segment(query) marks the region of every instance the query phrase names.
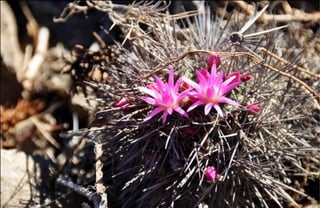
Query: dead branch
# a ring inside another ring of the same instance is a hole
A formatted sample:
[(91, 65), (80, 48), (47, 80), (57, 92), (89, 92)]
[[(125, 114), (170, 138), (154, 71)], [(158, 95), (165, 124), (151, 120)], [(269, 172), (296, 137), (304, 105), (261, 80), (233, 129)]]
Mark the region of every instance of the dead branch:
[(291, 63), (280, 57), (266, 49), (261, 47), (260, 49), (259, 47), (260, 51), (261, 51), (275, 58), (280, 61), (286, 65), (287, 65), (307, 75), (312, 78), (316, 78), (320, 79), (320, 75), (315, 73), (312, 73), (312, 72), (308, 70)]
[(17, 26), (16, 19), (9, 5), (6, 1), (2, 1), (0, 2), (1, 10), (1, 42), (0, 46), (1, 48), (1, 58), (2, 56), (3, 63), (11, 68), (12, 68), (16, 73), (21, 66), (21, 65), (23, 58), (23, 54), (20, 48), (18, 37), (18, 30)]
[[(294, 21), (299, 22), (309, 22), (316, 23), (320, 21), (320, 11), (309, 13), (307, 13), (298, 9), (293, 8), (288, 4), (282, 4), (283, 9), (286, 14), (268, 14), (266, 13), (262, 14), (260, 18), (258, 18), (258, 21), (266, 23), (267, 22), (271, 22), (286, 23)], [(255, 12), (255, 8), (254, 8), (247, 3), (243, 1), (232, 1), (229, 3), (231, 3), (237, 6), (243, 10), (247, 15), (252, 16)]]
[(88, 6), (79, 6), (78, 4), (74, 3), (69, 3), (64, 9), (58, 18), (54, 17), (53, 20), (53, 21), (57, 23), (60, 22), (65, 22), (68, 18), (77, 13), (79, 13), (84, 12), (84, 13), (88, 10)]
[(90, 190), (72, 182), (61, 178), (57, 178), (56, 182), (61, 185), (69, 188), (87, 198), (94, 203), (94, 208), (106, 208), (108, 207), (106, 202), (103, 199), (98, 193), (90, 191)]
[(44, 63), (48, 48), (49, 40), (49, 29), (45, 27), (41, 27), (39, 31), (37, 40), (38, 40), (37, 44), (36, 53), (28, 63), (28, 65), (24, 74), (23, 81), (24, 90), (31, 91), (32, 88), (34, 83), (35, 78), (39, 75), (39, 70), (41, 69), (41, 65)]

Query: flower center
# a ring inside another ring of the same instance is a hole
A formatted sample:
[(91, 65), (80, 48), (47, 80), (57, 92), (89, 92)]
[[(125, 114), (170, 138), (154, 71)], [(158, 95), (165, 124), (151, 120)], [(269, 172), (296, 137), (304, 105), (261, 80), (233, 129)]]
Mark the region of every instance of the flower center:
[(220, 92), (220, 89), (216, 87), (211, 88), (213, 89), (208, 89), (206, 98), (207, 103), (211, 103), (215, 104), (219, 103), (221, 96), (222, 96)]

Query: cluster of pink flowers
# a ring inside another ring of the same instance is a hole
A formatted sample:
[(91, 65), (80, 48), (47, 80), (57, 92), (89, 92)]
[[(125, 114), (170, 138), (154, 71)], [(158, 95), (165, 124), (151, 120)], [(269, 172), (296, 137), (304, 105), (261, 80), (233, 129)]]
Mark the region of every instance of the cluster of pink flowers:
[[(215, 109), (219, 116), (223, 117), (224, 115), (220, 104), (228, 104), (239, 108), (240, 104), (232, 100), (227, 97), (230, 92), (242, 82), (242, 78), (239, 72), (234, 72), (224, 77), (224, 71), (217, 73), (217, 68), (221, 62), (219, 57), (212, 55), (208, 59), (207, 64), (210, 72), (206, 69), (196, 70), (197, 82), (194, 81), (185, 77), (179, 77), (175, 84), (174, 81), (174, 71), (173, 67), (170, 67), (168, 82), (164, 83), (158, 76), (154, 76), (155, 82), (144, 87), (140, 87), (137, 89), (150, 96), (143, 96), (142, 99), (146, 102), (156, 107), (143, 121), (147, 121), (159, 113), (163, 112), (162, 119), (162, 123), (165, 123), (167, 116), (172, 114), (175, 111), (185, 117), (189, 117), (187, 113), (200, 106), (204, 106), (204, 114), (207, 116), (213, 107)], [(188, 98), (192, 103), (186, 111), (182, 108), (185, 102), (181, 102)], [(181, 92), (182, 86), (183, 84), (184, 88)]]

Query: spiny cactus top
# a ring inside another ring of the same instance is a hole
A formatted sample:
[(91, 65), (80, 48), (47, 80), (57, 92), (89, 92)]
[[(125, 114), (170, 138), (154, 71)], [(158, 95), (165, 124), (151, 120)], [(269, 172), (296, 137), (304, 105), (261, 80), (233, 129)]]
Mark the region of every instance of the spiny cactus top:
[[(143, 120), (146, 121), (163, 111), (162, 119), (162, 123), (165, 123), (167, 116), (172, 114), (174, 110), (185, 117), (188, 117), (187, 112), (191, 111), (198, 106), (205, 105), (204, 111), (207, 116), (213, 107), (222, 118), (223, 116), (223, 112), (220, 106), (221, 103), (229, 104), (238, 107), (240, 104), (226, 97), (230, 91), (236, 87), (241, 83), (240, 72), (234, 72), (225, 77), (223, 71), (217, 74), (217, 66), (221, 63), (220, 58), (212, 54), (208, 59), (207, 64), (211, 68), (211, 72), (205, 69), (197, 70), (196, 73), (198, 83), (197, 83), (186, 77), (179, 77), (175, 84), (174, 81), (174, 70), (172, 66), (170, 68), (168, 83), (164, 83), (158, 76), (154, 76), (155, 82), (144, 87), (137, 87), (140, 91), (152, 97), (144, 96), (141, 98), (146, 102), (157, 107)], [(192, 103), (186, 111), (182, 109), (182, 100), (187, 97), (191, 98)], [(186, 89), (179, 92), (183, 81), (185, 82)]]

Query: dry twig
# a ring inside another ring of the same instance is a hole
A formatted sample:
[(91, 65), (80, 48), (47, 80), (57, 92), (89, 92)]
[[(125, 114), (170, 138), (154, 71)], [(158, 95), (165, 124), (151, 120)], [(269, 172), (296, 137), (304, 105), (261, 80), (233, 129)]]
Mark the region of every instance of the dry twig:
[[(309, 13), (304, 12), (298, 9), (291, 8), (289, 4), (284, 4), (284, 11), (288, 13), (286, 14), (262, 14), (260, 18), (258, 18), (258, 21), (263, 22), (271, 22), (286, 23), (294, 21), (303, 22), (309, 22), (316, 23), (320, 21), (320, 11)], [(255, 9), (249, 4), (243, 1), (233, 1), (229, 2), (237, 6), (242, 9), (245, 13), (251, 16), (255, 13)]]

